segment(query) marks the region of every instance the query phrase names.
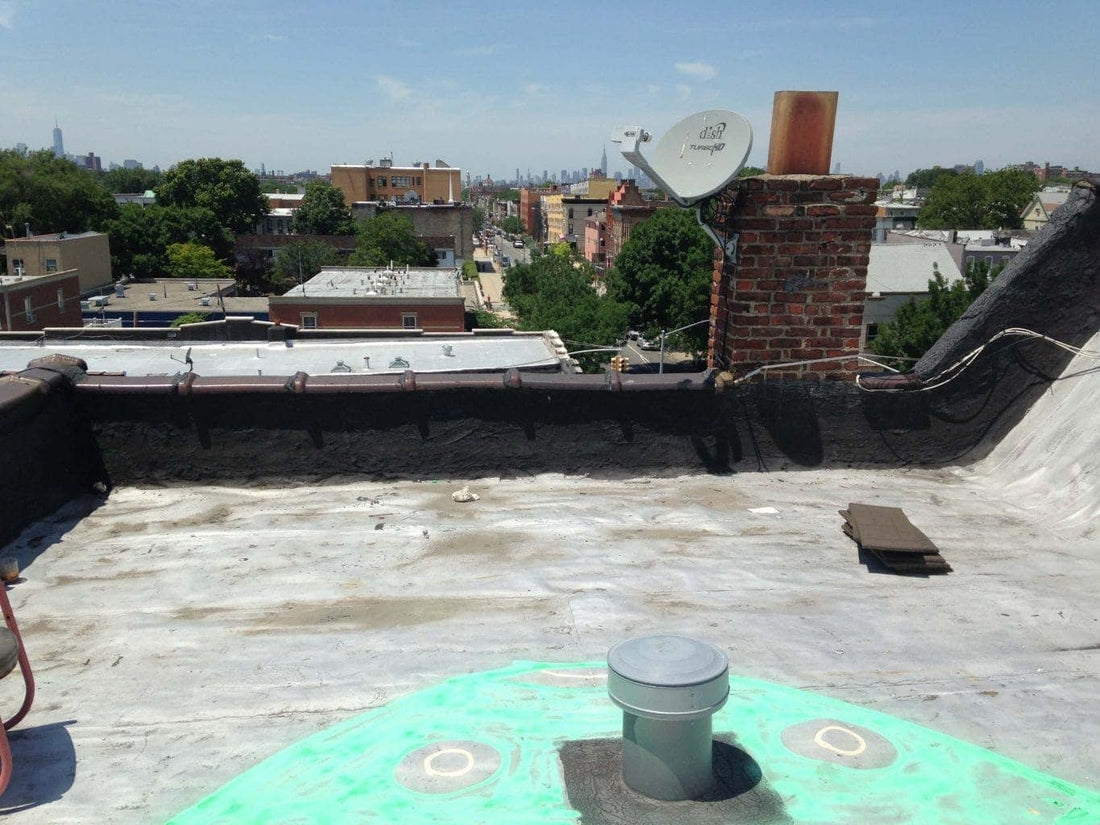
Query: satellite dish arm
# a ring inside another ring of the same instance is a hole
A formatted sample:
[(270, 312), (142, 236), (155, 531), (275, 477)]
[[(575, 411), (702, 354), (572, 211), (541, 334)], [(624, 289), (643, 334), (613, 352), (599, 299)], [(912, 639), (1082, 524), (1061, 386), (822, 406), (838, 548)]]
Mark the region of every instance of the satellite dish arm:
[(641, 170), (664, 192), (681, 207), (687, 207), (689, 203), (680, 198), (672, 188), (659, 174), (642, 154), (640, 148), (640, 144), (651, 141), (651, 135), (640, 127), (618, 129), (611, 135), (611, 141), (621, 145), (621, 153), (626, 160)]

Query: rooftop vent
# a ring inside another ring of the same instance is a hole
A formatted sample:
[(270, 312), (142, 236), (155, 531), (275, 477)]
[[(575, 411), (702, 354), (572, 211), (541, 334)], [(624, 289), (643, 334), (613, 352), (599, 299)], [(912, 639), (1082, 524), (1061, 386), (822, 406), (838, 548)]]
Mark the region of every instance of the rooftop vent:
[(712, 717), (725, 703), (729, 694), (728, 658), (721, 650), (703, 641), (679, 635), (656, 635), (632, 639), (615, 645), (608, 653), (608, 689), (611, 700), (623, 710), (623, 738), (622, 777), (629, 787), (650, 798), (669, 801), (700, 799), (715, 783), (713, 765)]

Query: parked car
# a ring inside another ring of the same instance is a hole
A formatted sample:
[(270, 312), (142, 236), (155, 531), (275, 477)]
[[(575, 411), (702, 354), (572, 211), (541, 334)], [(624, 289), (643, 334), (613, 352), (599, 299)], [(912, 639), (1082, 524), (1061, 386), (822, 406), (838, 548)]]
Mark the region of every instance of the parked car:
[(638, 347), (643, 350), (660, 350), (660, 338), (651, 339), (647, 339), (640, 336), (637, 340)]
[(510, 258), (507, 256), (503, 256), (501, 260), (502, 267), (506, 267), (510, 266)]
[(524, 249), (524, 244), (522, 240), (517, 239), (513, 243), (513, 247), (517, 249)]

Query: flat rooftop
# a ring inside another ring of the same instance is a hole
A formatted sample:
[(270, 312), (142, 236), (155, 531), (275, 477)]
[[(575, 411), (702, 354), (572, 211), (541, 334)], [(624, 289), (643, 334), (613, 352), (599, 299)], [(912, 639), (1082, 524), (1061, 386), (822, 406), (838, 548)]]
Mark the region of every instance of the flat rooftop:
[(453, 268), (417, 268), (405, 267), (387, 268), (327, 267), (303, 284), (297, 285), (285, 293), (283, 297), (340, 298), (356, 297), (401, 298), (461, 298), (461, 271)]
[[(578, 822), (562, 787), (557, 748), (581, 735), (619, 736), (622, 716), (604, 695), (601, 661), (612, 644), (633, 636), (673, 631), (707, 639), (729, 653), (734, 695), (715, 719), (715, 733), (739, 743), (755, 760), (774, 815), (756, 822), (1094, 822), (1100, 815), (1100, 714), (1097, 710), (1100, 432), (1095, 361), (1077, 359), (991, 454), (966, 468), (808, 471), (619, 478), (549, 474), (467, 480), (478, 501), (455, 502), (462, 480), (337, 478), (240, 484), (131, 486), (80, 499), (29, 528), (4, 551), (18, 558), (24, 580), (9, 591), (38, 680), (37, 703), (11, 737), (16, 775), (0, 806), (10, 824), (323, 821)], [(859, 554), (837, 513), (851, 502), (899, 506), (934, 541), (955, 572), (928, 578), (890, 574)], [(0, 682), (2, 707), (18, 703), (17, 677)], [(694, 822), (691, 808), (679, 807), (660, 822)], [(833, 760), (805, 750), (825, 734)], [(872, 761), (847, 766), (836, 754), (864, 752)], [(263, 761), (314, 733), (319, 736), (242, 776)]]
[[(102, 310), (110, 313), (125, 312), (177, 312), (184, 314), (191, 312), (220, 313), (223, 302), (227, 314), (267, 314), (269, 301), (264, 297), (241, 297), (223, 294), (235, 287), (233, 279), (219, 281), (167, 278), (149, 282), (131, 282), (123, 285), (124, 296), (118, 296), (114, 290), (104, 296), (109, 300), (104, 306), (83, 310), (87, 313)], [(219, 290), (223, 292), (222, 299), (218, 298)]]
[(133, 341), (128, 343), (59, 341), (36, 343), (3, 342), (0, 346), (0, 372), (25, 370), (30, 361), (54, 353), (83, 358), (90, 372), (124, 373), (131, 376), (159, 376), (191, 371), (203, 376), (293, 375), (300, 371), (315, 375), (338, 373), (365, 375), (401, 373), (409, 369), (419, 372), (477, 371), (552, 367), (561, 364), (560, 341), (553, 333), (516, 333), (509, 335), (466, 335), (415, 337), (392, 335), (358, 339), (296, 340), (273, 342), (208, 343), (184, 341), (178, 343)]

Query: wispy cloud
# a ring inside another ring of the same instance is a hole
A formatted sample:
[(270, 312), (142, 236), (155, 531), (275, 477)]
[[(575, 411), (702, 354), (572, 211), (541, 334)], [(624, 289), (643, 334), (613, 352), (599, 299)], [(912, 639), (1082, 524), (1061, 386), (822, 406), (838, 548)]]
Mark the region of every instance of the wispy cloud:
[(15, 15), (14, 5), (6, 0), (0, 0), (0, 26), (8, 29), (12, 29), (12, 22)]
[(377, 85), (382, 93), (394, 100), (401, 100), (410, 97), (412, 92), (409, 86), (403, 82), (387, 76), (379, 75), (375, 77)]
[(680, 83), (676, 85), (675, 89), (679, 99), (684, 100), (688, 99), (692, 93), (692, 89), (690, 85)]
[(484, 46), (468, 47), (455, 50), (454, 54), (467, 57), (480, 57), (489, 56), (493, 54), (495, 50), (494, 46)]
[(281, 42), (286, 40), (287, 36), (269, 33), (257, 34), (249, 36), (249, 40), (254, 41), (277, 42)]
[(676, 70), (682, 74), (704, 80), (708, 80), (713, 78), (717, 74), (717, 70), (712, 66), (706, 63), (700, 62), (681, 62), (675, 64)]
[(543, 93), (546, 91), (546, 87), (542, 84), (534, 83), (530, 83), (523, 86), (523, 92), (528, 96), (535, 96)]

